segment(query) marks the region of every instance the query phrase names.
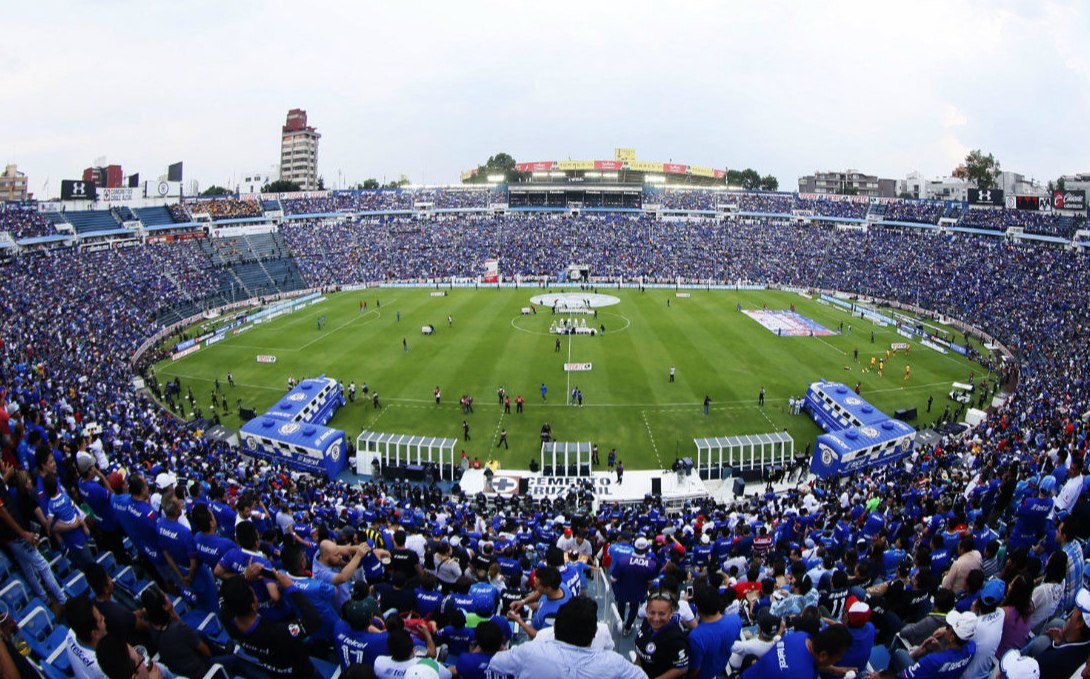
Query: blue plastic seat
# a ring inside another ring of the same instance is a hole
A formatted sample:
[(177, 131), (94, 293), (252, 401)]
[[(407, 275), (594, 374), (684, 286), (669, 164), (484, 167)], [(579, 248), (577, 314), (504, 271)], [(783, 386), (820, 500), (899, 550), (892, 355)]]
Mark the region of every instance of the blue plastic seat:
[(90, 587), (86, 577), (83, 572), (78, 572), (63, 583), (63, 587), (68, 597), (73, 598), (87, 595), (90, 591)]
[(17, 617), (21, 617), (36, 608), (43, 608), (47, 613), (51, 622), (54, 618), (52, 612), (40, 599), (31, 595), (27, 585), (22, 578), (15, 576), (0, 590), (0, 598)]
[(311, 661), (318, 672), (324, 679), (338, 679), (341, 673), (341, 669), (339, 664), (335, 664), (325, 660), (312, 656)]
[(64, 671), (70, 671), (71, 667), (66, 653), (64, 649), (67, 629), (62, 626), (55, 626), (50, 611), (40, 606), (31, 610), (19, 620), (19, 626), (33, 654), (41, 661), (47, 662)]

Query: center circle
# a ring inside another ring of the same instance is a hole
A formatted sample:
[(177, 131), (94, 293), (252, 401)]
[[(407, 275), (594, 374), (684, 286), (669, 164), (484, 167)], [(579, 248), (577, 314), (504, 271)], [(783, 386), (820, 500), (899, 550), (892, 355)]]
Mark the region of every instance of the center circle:
[(590, 309), (615, 305), (620, 302), (620, 298), (610, 295), (595, 293), (573, 292), (559, 292), (542, 294), (531, 297), (530, 302), (535, 305), (573, 309)]

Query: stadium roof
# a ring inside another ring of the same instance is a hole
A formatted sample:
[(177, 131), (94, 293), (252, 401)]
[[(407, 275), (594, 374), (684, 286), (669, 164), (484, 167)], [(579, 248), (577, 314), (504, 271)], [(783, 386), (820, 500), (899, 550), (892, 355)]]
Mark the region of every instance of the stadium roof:
[[(516, 162), (515, 171), (528, 174), (528, 181), (562, 181), (573, 178), (583, 178), (595, 181), (615, 181), (632, 183), (669, 184), (680, 184), (702, 186), (723, 185), (727, 174), (726, 169), (722, 169), (669, 162), (636, 161), (634, 150), (618, 149), (618, 158), (614, 160), (552, 160)], [(477, 168), (462, 173), (462, 182), (467, 181), (477, 173)]]

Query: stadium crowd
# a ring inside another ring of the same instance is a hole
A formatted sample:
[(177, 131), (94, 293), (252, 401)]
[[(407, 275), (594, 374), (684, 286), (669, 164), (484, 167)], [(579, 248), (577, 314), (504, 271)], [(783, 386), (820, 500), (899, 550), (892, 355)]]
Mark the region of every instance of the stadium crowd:
[(23, 205), (9, 204), (0, 213), (0, 231), (7, 231), (16, 240), (46, 236), (57, 235), (56, 231), (51, 223), (40, 214), (36, 205)]
[[(992, 238), (884, 229), (855, 234), (826, 227), (526, 217), (431, 222), (292, 223), (280, 231), (311, 285), (477, 274), (483, 259), (502, 251), (504, 275), (553, 275), (576, 259), (603, 276), (749, 281), (856, 292), (918, 305), (971, 323), (1005, 342), (1020, 363), (1019, 387), (968, 436), (917, 450), (905, 463), (846, 479), (843, 485), (801, 484), (786, 491), (665, 511), (654, 498), (637, 507), (603, 506), (590, 513), (574, 498), (534, 504), (521, 497), (492, 504), (423, 485), (375, 482), (353, 487), (242, 458), (225, 443), (204, 436), (133, 390), (130, 363), (136, 348), (156, 330), (154, 311), (213, 282), (210, 270), (188, 264), (193, 243), (167, 243), (91, 253), (68, 249), (17, 255), (7, 267), (0, 295), (0, 431), (2, 442), (3, 613), (23, 623), (22, 638), (0, 624), (0, 668), (35, 677), (30, 661), (79, 677), (202, 676), (215, 661), (233, 676), (316, 676), (327, 663), (339, 664), (346, 677), (718, 676), (728, 671), (748, 678), (865, 675), (868, 658), (885, 659), (882, 677), (1073, 677), (1084, 671), (1090, 651), (1090, 590), (1083, 589), (1090, 508), (1086, 469), (1090, 404), (1085, 303), (1090, 286), (1086, 255), (1057, 248), (1019, 246)], [(599, 629), (592, 599), (594, 568), (605, 568), (635, 650), (635, 665), (616, 653), (614, 636)], [(191, 391), (184, 410), (197, 413), (209, 396)], [(778, 211), (787, 197), (768, 196), (753, 202)], [(996, 384), (995, 365), (982, 365), (979, 378)], [(811, 209), (846, 214), (818, 200)]]
[(260, 201), (250, 200), (242, 200), (230, 197), (217, 197), (193, 199), (185, 205), (191, 214), (206, 214), (213, 220), (262, 217), (264, 213)]

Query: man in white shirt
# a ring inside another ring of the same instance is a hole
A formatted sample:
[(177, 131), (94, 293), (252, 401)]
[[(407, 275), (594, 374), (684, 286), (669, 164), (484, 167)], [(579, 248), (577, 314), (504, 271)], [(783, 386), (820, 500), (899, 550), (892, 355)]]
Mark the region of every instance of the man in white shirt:
[(593, 644), (597, 631), (597, 604), (591, 599), (580, 597), (571, 600), (560, 607), (555, 618), (555, 640), (522, 644), (512, 649), (498, 652), (492, 659), (488, 669), (490, 676), (520, 679), (600, 679), (606, 677), (613, 679), (647, 679), (644, 671), (615, 652), (594, 649)]
[(64, 607), (64, 616), (70, 627), (65, 640), (66, 653), (76, 679), (106, 679), (98, 664), (95, 649), (99, 642), (106, 634), (105, 619), (88, 597), (70, 597)]
[(990, 675), (995, 663), (995, 653), (1001, 640), (1005, 618), (1005, 609), (998, 607), (1006, 592), (1006, 583), (1002, 580), (994, 576), (982, 588), (980, 598), (974, 603), (973, 608), (978, 617), (977, 627), (973, 640), (976, 645), (976, 650), (969, 664), (960, 679), (984, 679)]
[(779, 638), (782, 626), (781, 619), (764, 610), (758, 615), (758, 636), (735, 642), (732, 648), (732, 653), (729, 663), (732, 670), (737, 673), (742, 667), (742, 663), (748, 655), (759, 659), (769, 651)]
[(1067, 479), (1056, 498), (1054, 506), (1054, 511), (1055, 515), (1063, 515), (1069, 512), (1074, 506), (1082, 491), (1084, 478), (1083, 479), (1082, 469), (1074, 464), (1069, 467)]

